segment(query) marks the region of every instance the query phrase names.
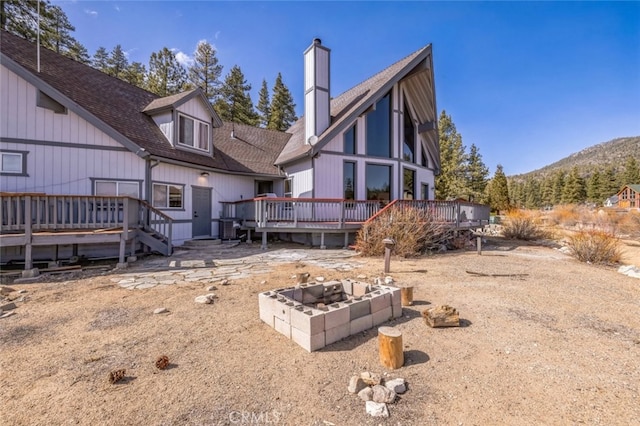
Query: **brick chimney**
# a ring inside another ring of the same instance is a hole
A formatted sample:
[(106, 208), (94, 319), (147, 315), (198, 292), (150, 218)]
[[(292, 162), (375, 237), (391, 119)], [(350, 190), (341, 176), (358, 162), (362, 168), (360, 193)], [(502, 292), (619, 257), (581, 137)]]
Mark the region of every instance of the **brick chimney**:
[(317, 137), (329, 127), (331, 119), (330, 114), (330, 50), (322, 45), (320, 39), (316, 38), (311, 45), (304, 53), (305, 72), (304, 79), (304, 89), (305, 139), (305, 143), (313, 145), (317, 141)]

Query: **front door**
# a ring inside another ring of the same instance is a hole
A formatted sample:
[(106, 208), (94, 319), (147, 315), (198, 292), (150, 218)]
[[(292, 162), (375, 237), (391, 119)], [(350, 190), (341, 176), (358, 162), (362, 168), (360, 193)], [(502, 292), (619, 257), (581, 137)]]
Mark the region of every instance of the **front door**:
[(192, 219), (192, 237), (211, 237), (211, 224), (212, 220), (211, 213), (211, 188), (200, 187), (192, 186), (192, 208), (193, 212)]

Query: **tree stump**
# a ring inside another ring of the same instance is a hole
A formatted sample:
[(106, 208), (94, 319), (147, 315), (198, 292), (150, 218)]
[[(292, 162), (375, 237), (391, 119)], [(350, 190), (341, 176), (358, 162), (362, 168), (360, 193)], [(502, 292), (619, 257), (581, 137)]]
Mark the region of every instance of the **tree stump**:
[(413, 303), (413, 286), (409, 286), (407, 287), (401, 287), (401, 305), (404, 306), (411, 306)]
[(454, 308), (447, 305), (443, 305), (428, 309), (422, 312), (422, 315), (426, 323), (431, 327), (458, 327), (460, 324), (458, 311)]
[(386, 326), (378, 328), (379, 352), (380, 362), (385, 367), (389, 369), (397, 369), (403, 366), (404, 362), (402, 335), (400, 331), (393, 327)]

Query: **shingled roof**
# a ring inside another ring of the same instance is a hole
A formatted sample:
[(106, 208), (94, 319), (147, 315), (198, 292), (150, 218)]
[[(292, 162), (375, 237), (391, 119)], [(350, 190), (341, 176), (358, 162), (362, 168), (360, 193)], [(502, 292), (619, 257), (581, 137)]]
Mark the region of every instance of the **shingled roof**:
[(389, 91), (393, 85), (405, 76), (431, 53), (431, 46), (430, 44), (409, 55), (335, 98), (331, 100), (331, 124), (319, 137), (317, 142), (313, 145), (305, 143), (305, 133), (304, 116), (300, 117), (286, 132), (292, 135), (288, 142), (276, 160), (276, 164), (282, 165), (313, 154), (332, 139), (337, 133), (343, 131), (345, 126), (349, 125), (375, 101)]
[[(214, 128), (214, 157), (202, 155), (174, 148), (150, 116), (145, 113), (178, 103), (196, 95), (191, 91), (169, 97), (163, 98), (47, 49), (41, 47), (41, 70), (37, 71), (37, 50), (34, 44), (5, 31), (0, 31), (0, 50), (2, 63), (25, 78), (49, 96), (92, 123), (141, 157), (148, 156), (169, 159), (197, 167), (234, 173), (243, 173), (280, 176), (279, 169), (274, 165), (275, 160), (291, 135), (284, 133), (278, 135), (264, 129), (236, 125), (238, 135), (242, 134), (245, 142), (229, 139), (231, 125), (224, 124), (222, 128)], [(219, 117), (215, 117), (214, 124), (220, 125)]]

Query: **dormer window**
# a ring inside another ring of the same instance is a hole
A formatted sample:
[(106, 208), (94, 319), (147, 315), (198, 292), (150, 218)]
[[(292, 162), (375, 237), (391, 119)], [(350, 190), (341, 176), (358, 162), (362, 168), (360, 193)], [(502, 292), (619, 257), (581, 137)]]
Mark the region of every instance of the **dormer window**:
[(209, 150), (209, 124), (205, 122), (180, 114), (179, 115), (178, 143), (189, 147), (208, 152)]

